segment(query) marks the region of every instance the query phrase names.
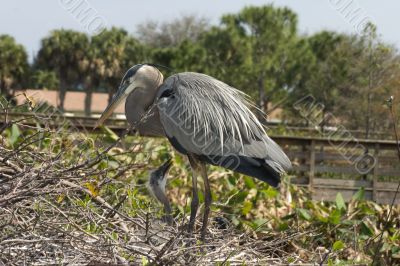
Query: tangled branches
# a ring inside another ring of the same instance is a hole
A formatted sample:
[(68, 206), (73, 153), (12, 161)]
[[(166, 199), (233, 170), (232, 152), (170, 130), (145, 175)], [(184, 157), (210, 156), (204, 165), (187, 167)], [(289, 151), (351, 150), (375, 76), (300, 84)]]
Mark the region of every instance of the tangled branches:
[(50, 127), (41, 127), (24, 124), (22, 120), (18, 121), (10, 121), (6, 120), (2, 128), (0, 152), (0, 264), (14, 265), (27, 264), (39, 265), (52, 264), (130, 264), (176, 264), (242, 263), (253, 264), (266, 263), (270, 264), (283, 262), (282, 257), (288, 254), (288, 246), (291, 240), (305, 233), (298, 232), (281, 234), (264, 239), (250, 234), (237, 231), (233, 226), (227, 224), (225, 229), (218, 229), (220, 225), (214, 225), (209, 228), (207, 240), (203, 243), (197, 241), (197, 234), (187, 235), (185, 228), (186, 220), (185, 215), (178, 215), (175, 226), (167, 226), (160, 221), (158, 211), (150, 207), (147, 199), (140, 196), (140, 183), (129, 181), (130, 177), (143, 174), (148, 160), (141, 152), (142, 142), (133, 143), (128, 151), (115, 147), (119, 141), (114, 141), (104, 148), (98, 136), (88, 137), (69, 129), (55, 130)]
[[(62, 150), (54, 154), (45, 153), (26, 144), (33, 141), (34, 137), (26, 137), (14, 150), (1, 147), (0, 160), (0, 262), (10, 265), (31, 264), (40, 265), (57, 263), (62, 264), (96, 264), (100, 263), (115, 264), (141, 263), (160, 264), (206, 264), (220, 262), (241, 263), (245, 261), (249, 264), (270, 263), (280, 263), (282, 255), (286, 254), (285, 248), (291, 240), (304, 233), (285, 234), (267, 239), (257, 239), (248, 234), (237, 231), (230, 226), (225, 229), (218, 229), (217, 225), (210, 227), (207, 242), (197, 243), (197, 235), (190, 236), (185, 233), (185, 217), (177, 218), (180, 223), (173, 226), (167, 226), (160, 221), (156, 212), (148, 208), (133, 208), (131, 201), (140, 199), (119, 194), (115, 197), (105, 192), (99, 193), (102, 188), (113, 186), (118, 187), (124, 186), (119, 179), (122, 175), (128, 175), (143, 168), (143, 164), (133, 163), (121, 164), (116, 171), (109, 171), (96, 167), (105, 158), (103, 153), (99, 153), (91, 159), (85, 159), (83, 163), (74, 158), (66, 161), (68, 151)], [(97, 176), (96, 189), (89, 185), (87, 178)], [(43, 137), (35, 142), (42, 141), (47, 137)]]

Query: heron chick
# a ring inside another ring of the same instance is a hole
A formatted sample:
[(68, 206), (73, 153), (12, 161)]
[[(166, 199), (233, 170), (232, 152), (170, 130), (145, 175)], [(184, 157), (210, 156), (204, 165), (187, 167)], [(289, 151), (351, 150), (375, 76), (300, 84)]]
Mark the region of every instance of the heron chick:
[(170, 168), (172, 164), (171, 158), (167, 160), (167, 161), (155, 170), (150, 171), (149, 178), (147, 185), (148, 189), (152, 195), (160, 202), (164, 205), (165, 218), (166, 222), (170, 225), (173, 223), (171, 206), (165, 192), (165, 188), (167, 181), (167, 173)]

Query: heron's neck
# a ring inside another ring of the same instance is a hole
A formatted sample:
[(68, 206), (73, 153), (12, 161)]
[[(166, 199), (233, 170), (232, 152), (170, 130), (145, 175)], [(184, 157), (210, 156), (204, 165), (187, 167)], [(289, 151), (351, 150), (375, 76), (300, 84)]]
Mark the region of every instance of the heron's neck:
[(127, 121), (137, 129), (140, 135), (145, 136), (159, 137), (164, 136), (164, 132), (161, 124), (157, 107), (153, 105), (156, 94), (158, 87), (153, 89), (149, 89), (137, 88), (127, 97), (125, 105), (125, 112)]

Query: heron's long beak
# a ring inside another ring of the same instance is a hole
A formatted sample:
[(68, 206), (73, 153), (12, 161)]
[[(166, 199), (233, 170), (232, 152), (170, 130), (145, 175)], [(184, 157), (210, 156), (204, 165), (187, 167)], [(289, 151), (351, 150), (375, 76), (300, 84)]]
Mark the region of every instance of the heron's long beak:
[(107, 118), (110, 117), (113, 112), (119, 105), (128, 95), (125, 92), (127, 88), (130, 85), (124, 85), (126, 86), (121, 85), (117, 92), (112, 99), (111, 103), (107, 106), (105, 110), (102, 114), (98, 121), (96, 123), (95, 128), (96, 128), (102, 125)]

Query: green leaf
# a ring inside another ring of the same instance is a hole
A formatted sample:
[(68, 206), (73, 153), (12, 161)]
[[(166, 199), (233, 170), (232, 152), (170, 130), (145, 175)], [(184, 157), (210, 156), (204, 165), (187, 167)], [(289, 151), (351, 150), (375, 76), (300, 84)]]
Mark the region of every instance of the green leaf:
[(362, 205), (358, 208), (361, 210), (362, 214), (367, 215), (375, 215), (375, 210), (366, 204), (360, 204)]
[(174, 158), (174, 165), (177, 165), (181, 167), (185, 167), (185, 163), (182, 157), (178, 155), (177, 154)]
[(291, 257), (287, 258), (287, 262), (286, 260), (287, 263), (291, 263), (295, 262), (295, 258)]
[(253, 178), (246, 176), (243, 177), (244, 179), (245, 184), (248, 189), (256, 188), (256, 186), (254, 182)]
[(361, 187), (352, 197), (353, 200), (359, 201), (364, 200), (365, 196), (365, 191), (364, 187)]
[(253, 207), (253, 203), (250, 201), (245, 201), (243, 205), (242, 212), (243, 215), (247, 215), (252, 209)]
[(237, 184), (237, 180), (234, 175), (229, 175), (227, 179), (228, 183), (233, 186), (236, 186)]
[(361, 235), (365, 235), (371, 237), (374, 235), (373, 231), (365, 222), (361, 222), (360, 227), (360, 233)]
[(398, 246), (392, 246), (391, 251), (393, 259), (394, 258), (400, 259), (400, 247)]
[(278, 193), (278, 191), (274, 188), (269, 186), (268, 189), (264, 190), (261, 191), (268, 197), (266, 198), (272, 199), (277, 197)]
[(85, 185), (86, 187), (90, 192), (93, 197), (96, 197), (99, 193), (99, 191), (96, 185), (89, 182), (86, 182)]
[(108, 168), (117, 169), (121, 166), (120, 165), (118, 162), (110, 160), (109, 162), (108, 160)]
[(263, 218), (258, 218), (260, 219), (255, 219), (253, 222), (253, 223), (255, 226), (255, 228), (257, 228), (264, 225), (268, 222), (268, 220)]
[(148, 259), (144, 256), (142, 256), (141, 261), (142, 265), (144, 266), (149, 264), (149, 263)]
[(202, 191), (198, 191), (198, 198), (200, 203), (203, 203), (204, 201), (204, 195)]
[(278, 226), (278, 230), (280, 231), (284, 231), (288, 229), (289, 229), (289, 227), (288, 223), (284, 222), (282, 224), (281, 222)]
[(346, 210), (346, 205), (341, 193), (339, 193), (341, 192), (337, 193), (336, 198), (336, 205), (339, 210)]
[(286, 215), (281, 218), (281, 220), (289, 220), (295, 217), (295, 213), (291, 213), (291, 214)]
[(332, 249), (333, 247), (333, 251), (338, 251), (343, 249), (344, 247), (345, 249), (345, 244), (341, 241), (339, 240), (334, 243)]
[(301, 218), (305, 219), (305, 220), (309, 221), (311, 220), (311, 216), (307, 210), (305, 209), (300, 208), (299, 207), (298, 212)]
[(330, 223), (334, 224), (336, 225), (340, 223), (341, 217), (341, 211), (337, 209), (334, 210), (330, 213), (329, 218)]
[(328, 223), (329, 220), (328, 217), (325, 217), (319, 214), (316, 215), (316, 216), (319, 221), (323, 223)]
[(16, 124), (13, 124), (11, 128), (11, 133), (9, 141), (10, 141), (10, 144), (14, 146), (14, 145), (17, 141), (19, 137), (21, 134), (19, 128)]
[(248, 194), (248, 191), (241, 191), (237, 192), (231, 199), (230, 197), (229, 204), (233, 203), (231, 204), (242, 203), (244, 201)]
[(109, 128), (105, 126), (101, 126), (100, 128), (101, 130), (105, 135), (106, 140), (109, 141), (113, 141), (113, 142), (117, 141), (119, 137)]

